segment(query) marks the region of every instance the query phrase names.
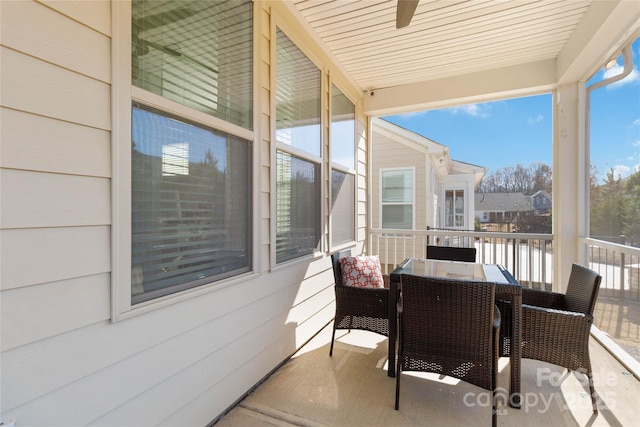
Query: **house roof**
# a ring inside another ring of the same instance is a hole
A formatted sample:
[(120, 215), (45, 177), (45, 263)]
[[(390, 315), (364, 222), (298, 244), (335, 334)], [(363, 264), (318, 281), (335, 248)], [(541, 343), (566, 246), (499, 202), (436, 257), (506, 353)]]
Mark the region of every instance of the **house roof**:
[(372, 118), (372, 124), (374, 131), (383, 134), (395, 141), (420, 151), (428, 153), (432, 158), (433, 163), (440, 174), (473, 174), (476, 186), (484, 176), (486, 172), (485, 167), (451, 159), (449, 148), (424, 136), (383, 119), (379, 118)]
[(506, 212), (530, 211), (533, 209), (530, 195), (529, 197), (521, 193), (475, 193), (475, 211)]
[(636, 1), (557, 0), (480, 1), (444, 0), (420, 0), (411, 22), (407, 27), (396, 29), (396, 1), (378, 0), (329, 1), (323, 0), (294, 0), (286, 4), (359, 88), (371, 96), (365, 96), (364, 113), (371, 115), (384, 115), (548, 92), (563, 83), (580, 81), (592, 74), (640, 34), (640, 3)]
[(539, 190), (531, 196), (532, 198), (537, 196), (540, 195), (541, 195), (547, 198), (547, 199), (551, 199), (551, 194), (548, 192), (543, 190)]

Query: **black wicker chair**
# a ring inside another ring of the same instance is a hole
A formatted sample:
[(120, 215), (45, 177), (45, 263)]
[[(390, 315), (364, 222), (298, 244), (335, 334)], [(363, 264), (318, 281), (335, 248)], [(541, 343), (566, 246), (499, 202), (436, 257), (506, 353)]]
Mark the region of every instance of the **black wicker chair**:
[(496, 398), (496, 385), (500, 320), (500, 312), (494, 307), (495, 283), (466, 281), (407, 275), (401, 275), (401, 301), (398, 305), (399, 328), (399, 346), (397, 363), (395, 409), (399, 409), (400, 380), (402, 371), (412, 371), (433, 372), (458, 378), (492, 392), (492, 426), (497, 425)]
[(597, 408), (589, 351), (590, 328), (593, 322), (593, 313), (602, 277), (597, 272), (577, 264), (573, 264), (566, 293), (563, 294), (535, 289), (522, 288), (522, 357), (546, 362), (587, 374), (594, 413)]
[(360, 288), (343, 285), (341, 268), (339, 258), (351, 256), (350, 250), (335, 253), (331, 256), (332, 260), (335, 283), (336, 310), (330, 352), (330, 356), (332, 355), (335, 337), (335, 330), (340, 329), (357, 329), (371, 331), (385, 336), (389, 336), (389, 276), (384, 274), (384, 288), (375, 289), (371, 288)]
[(426, 248), (427, 259), (449, 260), (454, 261), (475, 262), (476, 256), (476, 248), (438, 246), (429, 245)]

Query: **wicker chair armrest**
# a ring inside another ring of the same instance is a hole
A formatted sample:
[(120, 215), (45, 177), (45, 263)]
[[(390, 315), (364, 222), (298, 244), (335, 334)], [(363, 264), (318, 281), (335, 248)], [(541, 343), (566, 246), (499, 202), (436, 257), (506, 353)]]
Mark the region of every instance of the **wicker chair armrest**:
[(381, 298), (388, 299), (389, 292), (389, 288), (364, 288), (352, 286), (336, 286), (336, 293), (340, 293), (344, 295), (361, 297), (362, 298)]
[(340, 305), (351, 307), (354, 315), (363, 315), (363, 311), (368, 312), (372, 310), (379, 312), (387, 317), (388, 313), (389, 299), (389, 289), (385, 288), (363, 288), (347, 286), (335, 286), (336, 299)]
[(552, 308), (561, 310), (566, 309), (566, 303), (564, 294), (540, 290), (541, 289), (522, 288), (522, 304), (525, 305), (540, 307)]
[(557, 317), (572, 318), (578, 320), (583, 317), (585, 320), (592, 321), (593, 317), (592, 315), (578, 312), (574, 312), (555, 308), (535, 306), (524, 304), (522, 306), (523, 314), (523, 318), (526, 310), (531, 310), (543, 315), (547, 315), (550, 317), (556, 316)]

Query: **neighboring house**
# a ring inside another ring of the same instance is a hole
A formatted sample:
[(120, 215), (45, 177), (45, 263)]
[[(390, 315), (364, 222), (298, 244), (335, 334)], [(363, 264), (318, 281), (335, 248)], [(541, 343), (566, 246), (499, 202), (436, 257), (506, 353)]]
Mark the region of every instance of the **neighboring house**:
[[(531, 197), (519, 193), (479, 193), (475, 194), (475, 217), (479, 218), (481, 223), (507, 223), (512, 224), (512, 228), (508, 231), (518, 231), (518, 221), (522, 218), (530, 216), (533, 212), (532, 201)], [(489, 231), (498, 231), (496, 230), (486, 230)]]
[(472, 229), (474, 222), (474, 189), (486, 172), (485, 168), (451, 159), (448, 147), (382, 119), (372, 118), (372, 155), (371, 159), (372, 221), (372, 228), (393, 229), (426, 230), (427, 228)]
[[(486, 172), (485, 168), (451, 159), (448, 147), (382, 119), (374, 118), (371, 122), (372, 136), (371, 171), (372, 210), (371, 215), (372, 228), (386, 230), (426, 230), (430, 228), (441, 228), (466, 230), (474, 228), (474, 189)], [(390, 265), (403, 260), (386, 260)], [(382, 245), (379, 250), (382, 257), (386, 251)]]
[(546, 214), (550, 213), (552, 206), (552, 201), (551, 194), (545, 191), (541, 190), (531, 196), (534, 213), (534, 215), (539, 215)]
[[(514, 14), (520, 3), (453, 5), (442, 22), (447, 34), (468, 33), (467, 24), (488, 29), (468, 37), (444, 37), (434, 49), (432, 25), (396, 30), (393, 2), (235, 1), (0, 1), (1, 104), (0, 207), (1, 258), (0, 423), (14, 421), (17, 426), (143, 426), (158, 425), (207, 426), (331, 322), (335, 312), (335, 289), (329, 254), (348, 247), (355, 255), (368, 252), (372, 214), (382, 205), (372, 201), (380, 173), (370, 173), (371, 117), (544, 93), (554, 93), (554, 162), (563, 166), (553, 174), (561, 226), (555, 232), (553, 272), (559, 283), (566, 283), (572, 262), (579, 257), (577, 236), (583, 236), (577, 201), (587, 184), (579, 171), (589, 154), (584, 152), (584, 82), (612, 56), (616, 58), (640, 23), (634, 2), (581, 2), (573, 8), (556, 1)], [(448, 226), (472, 228), (472, 191), (481, 168), (450, 160), (446, 151), (429, 152), (428, 142), (418, 164), (402, 166), (424, 174), (423, 204), (416, 203), (411, 227)], [(537, 27), (555, 16), (558, 29), (541, 39)], [(418, 144), (406, 135), (407, 153), (416, 157)], [(373, 32), (353, 36), (360, 27)], [(419, 11), (432, 6), (420, 1)]]

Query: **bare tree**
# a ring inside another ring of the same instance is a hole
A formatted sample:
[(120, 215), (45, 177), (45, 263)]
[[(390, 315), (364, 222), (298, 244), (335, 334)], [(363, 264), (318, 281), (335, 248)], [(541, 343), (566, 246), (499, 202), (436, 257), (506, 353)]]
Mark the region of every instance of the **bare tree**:
[(514, 166), (508, 166), (497, 170), (484, 177), (482, 181), (478, 186), (477, 191), (482, 193), (501, 192), (521, 192), (525, 194), (532, 194), (540, 190), (551, 192), (552, 188), (552, 174), (550, 166), (539, 162), (526, 167), (521, 164)]

